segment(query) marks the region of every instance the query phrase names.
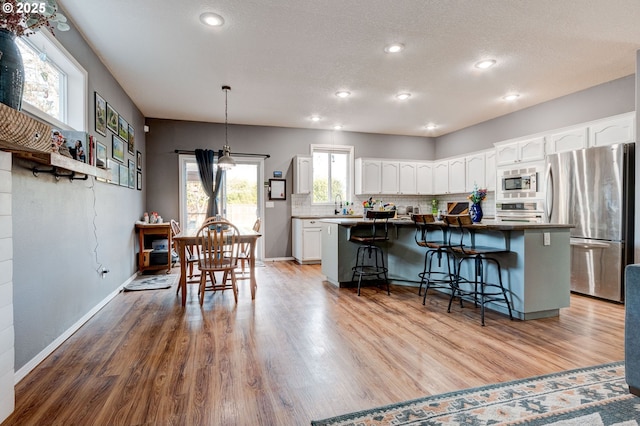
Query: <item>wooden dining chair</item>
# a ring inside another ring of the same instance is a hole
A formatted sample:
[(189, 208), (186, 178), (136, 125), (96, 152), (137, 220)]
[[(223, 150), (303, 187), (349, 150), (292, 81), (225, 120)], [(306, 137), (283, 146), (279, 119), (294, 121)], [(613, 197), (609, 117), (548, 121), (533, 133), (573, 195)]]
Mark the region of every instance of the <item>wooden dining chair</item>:
[[(205, 221), (196, 234), (196, 248), (198, 267), (201, 273), (199, 291), (199, 302), (202, 307), (206, 290), (214, 290), (212, 291), (232, 289), (235, 301), (237, 304), (238, 296), (236, 270), (238, 266), (238, 258), (241, 245), (239, 241), (239, 231), (237, 227), (228, 221), (211, 218)], [(220, 281), (216, 281), (215, 272), (222, 272), (225, 278)], [(207, 287), (207, 276), (211, 278)]]
[[(194, 253), (194, 246), (185, 246), (185, 258), (187, 270), (187, 283), (192, 282), (199, 282), (197, 281), (193, 281), (193, 278), (199, 277), (200, 274), (194, 274), (194, 266), (197, 262), (197, 257)], [(178, 222), (172, 219), (170, 222), (170, 224), (173, 236), (177, 235), (181, 233), (181, 228)], [(174, 249), (178, 254), (178, 248), (177, 243), (174, 239)], [(180, 290), (180, 286), (178, 286), (176, 294), (178, 294)]]
[[(245, 268), (246, 264), (254, 253), (251, 253), (251, 244), (247, 243), (242, 243), (239, 258), (241, 265), (241, 270), (242, 278), (249, 278), (245, 276)], [(252, 228), (255, 232), (259, 232), (261, 227), (261, 219), (258, 217), (254, 223), (253, 228)]]

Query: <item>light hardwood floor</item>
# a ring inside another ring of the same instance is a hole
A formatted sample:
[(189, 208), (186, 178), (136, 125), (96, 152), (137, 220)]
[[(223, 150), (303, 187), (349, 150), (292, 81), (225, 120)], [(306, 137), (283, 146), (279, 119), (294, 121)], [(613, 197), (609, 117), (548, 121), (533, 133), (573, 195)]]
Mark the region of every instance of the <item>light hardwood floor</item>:
[(323, 281), (319, 266), (300, 266), (291, 262), (276, 262), (258, 268), (258, 289), (255, 301), (251, 301), (247, 280), (242, 282), (237, 306), (230, 291), (207, 295), (202, 310), (198, 303), (195, 286), (190, 286), (186, 310), (181, 307), (175, 289), (121, 293), (16, 386), (16, 411), (2, 425), (307, 425), (312, 420), (454, 390), (615, 361), (623, 360), (624, 306), (573, 295), (570, 308), (561, 310), (560, 317), (533, 321), (515, 321), (488, 311), (485, 328), (480, 326), (478, 309), (456, 305), (448, 315), (446, 311), (447, 298), (430, 294), (424, 307), (416, 288), (393, 286), (389, 297), (384, 290), (367, 286), (358, 298), (354, 289), (338, 289)]

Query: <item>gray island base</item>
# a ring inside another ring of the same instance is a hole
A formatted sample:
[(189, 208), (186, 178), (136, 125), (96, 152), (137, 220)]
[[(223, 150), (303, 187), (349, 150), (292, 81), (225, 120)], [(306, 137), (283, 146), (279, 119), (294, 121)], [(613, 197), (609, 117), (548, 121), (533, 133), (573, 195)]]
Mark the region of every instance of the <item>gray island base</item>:
[[(561, 309), (570, 305), (570, 254), (569, 233), (571, 225), (521, 223), (515, 224), (484, 221), (473, 226), (476, 244), (510, 248), (510, 253), (493, 257), (501, 262), (503, 283), (508, 290), (514, 318), (528, 320), (558, 316)], [(358, 245), (349, 241), (350, 232), (366, 232), (372, 224), (368, 220), (336, 218), (332, 219), (322, 219), (322, 272), (329, 283), (341, 287), (351, 286), (352, 270)], [(415, 226), (411, 220), (403, 219), (390, 220), (389, 241), (380, 245), (384, 249), (391, 283), (419, 287), (418, 273), (423, 271), (425, 250), (415, 243)], [(492, 266), (485, 269), (487, 282), (497, 282), (497, 269)], [(506, 314), (506, 306), (489, 303), (488, 308)], [(470, 271), (463, 268), (461, 275), (471, 277)]]

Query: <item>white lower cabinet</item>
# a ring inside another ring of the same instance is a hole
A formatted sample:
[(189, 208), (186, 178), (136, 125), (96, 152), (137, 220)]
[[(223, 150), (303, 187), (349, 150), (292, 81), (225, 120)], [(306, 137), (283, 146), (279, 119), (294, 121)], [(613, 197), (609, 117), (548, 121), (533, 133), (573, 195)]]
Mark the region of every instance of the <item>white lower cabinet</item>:
[(293, 256), (297, 262), (303, 264), (320, 263), (322, 252), (322, 226), (318, 219), (308, 219), (292, 218), (293, 250)]

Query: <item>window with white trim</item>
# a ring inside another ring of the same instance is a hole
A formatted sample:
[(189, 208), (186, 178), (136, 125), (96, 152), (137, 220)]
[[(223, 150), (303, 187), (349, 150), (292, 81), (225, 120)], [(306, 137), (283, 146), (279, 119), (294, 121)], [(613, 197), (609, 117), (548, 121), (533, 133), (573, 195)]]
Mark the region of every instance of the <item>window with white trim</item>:
[(22, 105), (22, 110), (43, 120), (58, 128), (87, 131), (87, 72), (55, 38), (47, 31), (42, 29), (28, 37), (17, 38), (16, 42), (23, 58), (25, 81)]
[(352, 146), (318, 145), (311, 145), (312, 166), (313, 172), (312, 177), (313, 199), (312, 204), (332, 204), (338, 196), (342, 201), (347, 201), (350, 197), (353, 179), (353, 154), (354, 150)]

